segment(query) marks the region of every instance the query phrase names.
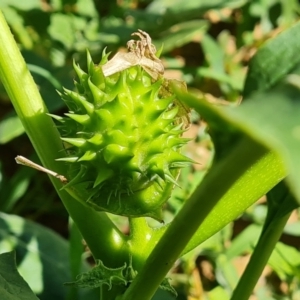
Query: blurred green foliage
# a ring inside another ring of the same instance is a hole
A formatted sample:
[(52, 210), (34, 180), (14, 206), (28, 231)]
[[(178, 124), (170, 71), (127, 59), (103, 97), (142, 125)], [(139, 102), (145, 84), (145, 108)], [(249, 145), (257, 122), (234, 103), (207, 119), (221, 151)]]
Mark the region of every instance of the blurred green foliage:
[[(157, 47), (163, 46), (162, 58), (166, 68), (166, 77), (185, 80), (193, 93), (198, 94), (205, 93), (212, 102), (222, 105), (234, 105), (240, 101), (249, 59), (264, 42), (299, 20), (300, 1), (262, 0), (249, 1), (243, 0), (222, 1), (218, 0), (189, 1), (179, 0), (113, 0), (109, 1), (91, 0), (25, 0), (0, 0), (0, 8), (3, 12), (46, 104), (50, 112), (64, 112), (64, 105), (56, 91), (64, 87), (71, 89), (73, 80), (72, 61), (76, 60), (84, 69), (87, 48), (96, 62), (105, 48), (113, 53), (125, 45), (131, 34), (139, 28), (149, 33)], [(26, 226), (26, 230), (37, 231), (47, 230), (20, 218), (13, 222), (8, 214), (14, 214), (39, 222), (53, 229), (65, 237), (72, 237), (69, 241), (60, 239), (57, 235), (48, 238), (55, 244), (62, 243), (64, 258), (56, 258), (65, 262), (69, 245), (77, 248), (77, 263), (81, 258), (80, 237), (67, 229), (68, 217), (46, 177), (35, 172), (15, 165), (14, 158), (18, 153), (36, 161), (32, 148), (0, 82), (0, 209), (4, 212), (0, 217), (0, 222), (7, 225), (0, 226), (0, 253), (9, 250), (17, 243), (21, 248), (19, 255), (19, 268), (24, 262), (23, 246), (29, 244), (26, 235), (19, 240), (17, 227)], [(266, 214), (266, 207), (264, 201), (249, 209), (239, 221), (226, 227), (195, 250), (182, 257), (171, 276), (179, 294), (178, 299), (228, 299), (241, 272), (240, 265), (244, 265), (245, 259), (252, 250), (256, 242)], [(265, 284), (259, 285), (255, 291), (256, 299), (299, 299), (300, 288), (299, 273), (300, 253), (293, 247), (299, 244), (299, 219), (296, 213), (293, 222), (286, 227), (285, 243), (278, 244), (270, 260), (270, 267), (264, 276)], [(196, 136), (196, 142), (185, 151), (201, 164), (182, 172), (180, 182), (181, 188), (176, 188), (165, 213), (165, 221), (170, 220), (203, 177), (209, 167), (214, 152), (212, 143), (205, 130), (205, 123), (194, 114), (191, 136)], [(86, 299), (76, 294), (65, 295), (63, 291), (58, 299)], [(114, 216), (114, 220), (126, 231), (128, 225)], [(39, 295), (40, 299), (51, 299), (43, 290)], [(155, 299), (166, 299), (173, 296), (156, 294)], [(30, 279), (24, 274), (25, 279), (30, 283)], [(69, 281), (69, 273), (64, 280)], [(81, 268), (79, 261), (77, 269)], [(60, 284), (53, 282), (56, 287)]]

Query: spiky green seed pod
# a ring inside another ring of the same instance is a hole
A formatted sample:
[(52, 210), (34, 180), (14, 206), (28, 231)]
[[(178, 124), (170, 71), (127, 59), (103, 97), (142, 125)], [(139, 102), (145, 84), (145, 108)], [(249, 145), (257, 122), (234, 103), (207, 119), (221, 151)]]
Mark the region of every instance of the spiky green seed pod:
[(102, 210), (115, 214), (134, 217), (143, 216), (149, 216), (161, 221), (161, 208), (170, 196), (181, 167), (185, 166), (192, 161), (180, 153), (180, 149), (189, 140), (181, 137), (183, 132), (182, 125), (178, 124), (178, 108), (174, 103), (174, 95), (163, 96), (162, 90), (164, 82), (164, 78), (154, 81), (152, 77), (139, 66), (135, 66), (112, 75), (105, 77), (102, 70), (102, 65), (106, 63), (108, 55), (104, 55), (99, 65), (94, 65), (88, 53), (88, 73), (84, 72), (78, 65), (73, 65), (80, 81), (76, 82), (77, 92), (64, 89), (62, 97), (69, 109), (69, 113), (63, 118), (58, 118), (63, 141), (70, 145), (67, 149), (67, 157), (59, 160), (70, 163), (69, 176), (70, 181), (67, 186), (78, 192), (84, 191), (84, 201), (98, 210)]

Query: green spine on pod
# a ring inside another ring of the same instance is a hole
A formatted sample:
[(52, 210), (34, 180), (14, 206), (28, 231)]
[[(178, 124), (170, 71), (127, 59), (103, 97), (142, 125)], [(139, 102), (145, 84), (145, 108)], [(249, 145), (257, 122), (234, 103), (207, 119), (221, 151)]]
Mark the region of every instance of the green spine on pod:
[(167, 94), (162, 92), (165, 79), (161, 76), (156, 81), (141, 67), (137, 65), (109, 76), (104, 76), (102, 67), (107, 61), (108, 55), (104, 54), (99, 65), (95, 65), (88, 52), (88, 73), (83, 72), (77, 64), (73, 65), (79, 80), (75, 84), (78, 92), (69, 91), (65, 89), (61, 95), (70, 111), (62, 118), (54, 118), (59, 121), (59, 127), (63, 140), (66, 144), (67, 157), (59, 159), (69, 164), (69, 182), (66, 187), (79, 195), (85, 203), (97, 209), (115, 214), (133, 217), (148, 216), (162, 221), (161, 213), (162, 207), (170, 196), (181, 168), (191, 163), (191, 160), (180, 153), (181, 148), (190, 139), (182, 138), (183, 125), (178, 122), (179, 117), (178, 108), (174, 103), (174, 97), (169, 91)]

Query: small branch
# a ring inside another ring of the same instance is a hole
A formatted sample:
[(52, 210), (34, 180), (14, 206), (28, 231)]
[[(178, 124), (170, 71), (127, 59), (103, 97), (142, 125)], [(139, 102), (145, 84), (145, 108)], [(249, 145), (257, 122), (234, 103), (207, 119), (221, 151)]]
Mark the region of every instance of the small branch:
[(15, 159), (17, 164), (19, 164), (32, 168), (50, 175), (58, 179), (64, 184), (66, 184), (68, 181), (66, 177), (48, 169), (41, 166), (22, 156), (17, 156)]

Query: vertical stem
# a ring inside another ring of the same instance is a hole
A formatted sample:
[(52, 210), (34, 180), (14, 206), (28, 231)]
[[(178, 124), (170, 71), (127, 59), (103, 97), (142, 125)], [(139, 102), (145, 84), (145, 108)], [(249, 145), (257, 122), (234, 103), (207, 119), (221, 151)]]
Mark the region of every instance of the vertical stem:
[[(63, 153), (62, 145), (59, 134), (55, 125), (52, 120), (47, 114), (47, 109), (42, 99), (35, 83), (30, 73), (13, 37), (1, 11), (0, 12), (0, 79), (3, 84), (26, 131), (41, 161), (45, 167), (63, 175), (65, 174), (65, 168), (64, 164), (54, 161), (57, 157), (58, 153)], [(104, 263), (110, 266), (114, 266), (124, 262), (113, 254), (118, 250), (123, 249), (125, 239), (116, 226), (110, 220), (105, 213), (100, 213), (88, 207), (84, 206), (80, 203), (72, 198), (65, 190), (62, 190), (62, 184), (55, 178), (50, 178), (56, 190), (63, 202), (71, 217), (77, 225), (82, 235), (93, 254), (95, 258), (102, 258)]]
[(275, 218), (265, 231), (263, 231), (261, 236), (256, 246), (249, 262), (244, 273), (239, 281), (237, 286), (232, 295), (231, 300), (248, 300), (251, 295), (260, 276), (272, 252), (282, 233), (284, 227), (286, 223), (290, 216), (291, 212), (279, 218)]
[(130, 253), (132, 256), (133, 262), (133, 266), (136, 271), (139, 272), (143, 266), (148, 256), (149, 252), (147, 248), (149, 247), (149, 242), (153, 236), (154, 231), (148, 224), (145, 218), (141, 217), (142, 218), (129, 218), (130, 232), (130, 236), (128, 242), (130, 249)]

